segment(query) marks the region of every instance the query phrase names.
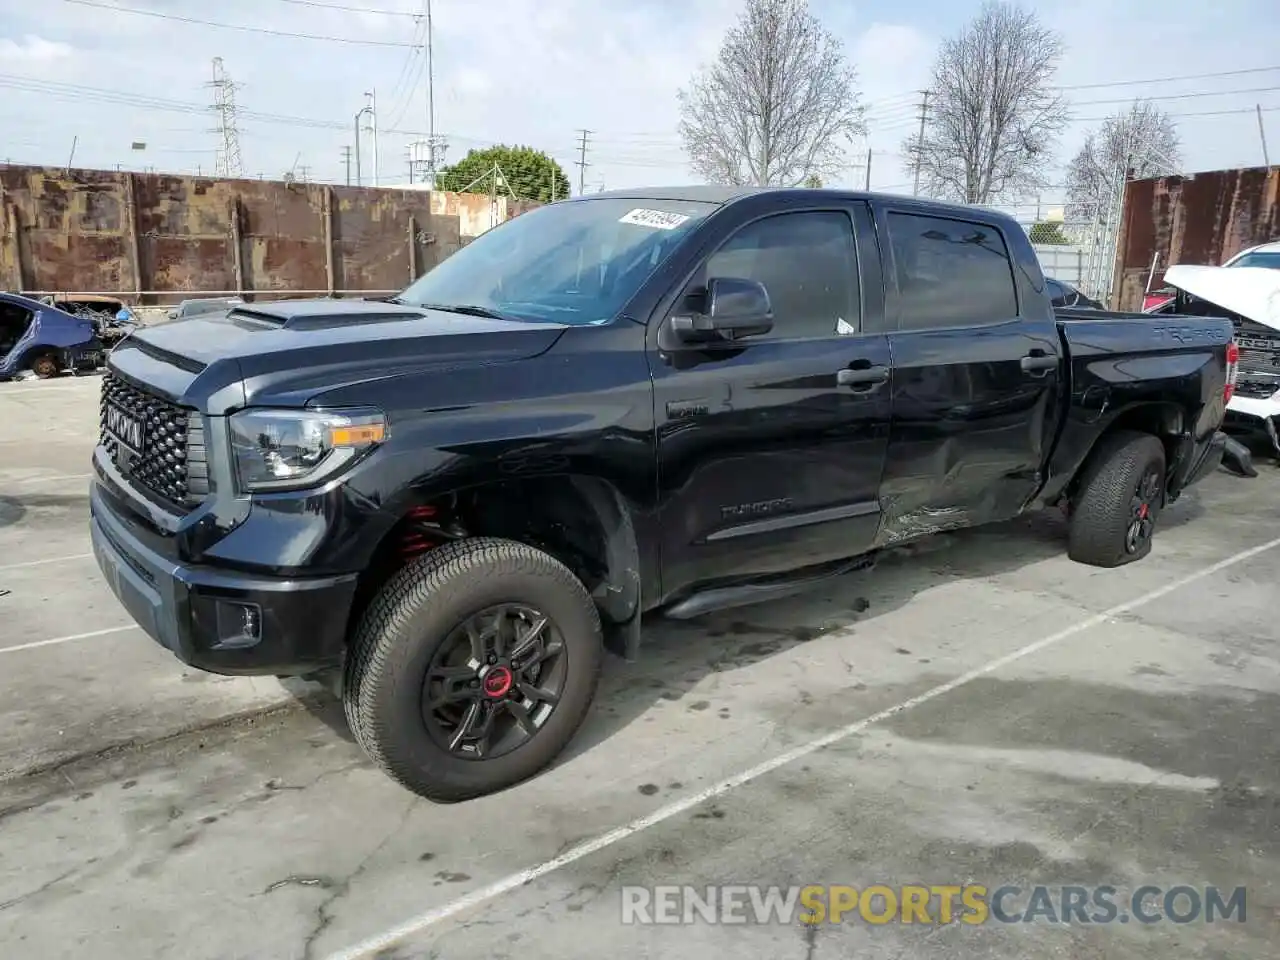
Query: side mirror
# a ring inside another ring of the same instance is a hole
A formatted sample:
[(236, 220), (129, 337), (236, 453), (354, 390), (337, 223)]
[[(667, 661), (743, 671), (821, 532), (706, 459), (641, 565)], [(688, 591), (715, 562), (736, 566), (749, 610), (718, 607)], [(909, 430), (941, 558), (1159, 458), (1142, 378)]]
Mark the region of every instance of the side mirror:
[(734, 341), (742, 338), (762, 335), (772, 330), (774, 321), (771, 303), (767, 290), (761, 282), (739, 278), (723, 277), (709, 280), (705, 295), (704, 311), (672, 317), (672, 329), (684, 342), (702, 342), (719, 339)]

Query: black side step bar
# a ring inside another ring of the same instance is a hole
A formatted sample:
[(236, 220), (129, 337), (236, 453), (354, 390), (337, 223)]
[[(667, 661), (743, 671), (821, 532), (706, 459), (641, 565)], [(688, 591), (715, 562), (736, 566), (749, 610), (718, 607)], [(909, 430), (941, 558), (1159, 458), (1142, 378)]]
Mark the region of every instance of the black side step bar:
[(766, 580), (720, 587), (713, 587), (696, 593), (666, 609), (663, 615), (670, 619), (686, 620), (708, 613), (792, 596), (849, 573), (873, 568), (879, 555), (872, 553), (830, 566), (815, 572), (802, 573), (773, 580)]

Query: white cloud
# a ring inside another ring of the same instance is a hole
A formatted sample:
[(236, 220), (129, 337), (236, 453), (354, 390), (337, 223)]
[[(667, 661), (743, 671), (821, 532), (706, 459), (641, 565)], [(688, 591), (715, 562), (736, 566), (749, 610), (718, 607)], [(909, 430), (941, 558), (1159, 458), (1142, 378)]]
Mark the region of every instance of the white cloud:
[(42, 37), (28, 34), (18, 41), (0, 37), (0, 63), (7, 67), (24, 67), (37, 66), (68, 58), (72, 55), (73, 49), (69, 44), (47, 40)]

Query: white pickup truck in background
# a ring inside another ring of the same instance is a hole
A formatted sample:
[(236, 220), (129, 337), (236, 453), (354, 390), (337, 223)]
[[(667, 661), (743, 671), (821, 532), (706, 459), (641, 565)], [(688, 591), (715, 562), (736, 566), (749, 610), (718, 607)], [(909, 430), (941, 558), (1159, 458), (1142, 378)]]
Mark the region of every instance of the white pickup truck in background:
[[(1226, 428), (1242, 434), (1263, 434), (1270, 439), (1273, 454), (1280, 459), (1280, 268), (1280, 243), (1271, 243), (1243, 251), (1223, 266), (1176, 265), (1165, 271), (1164, 282), (1176, 295), (1146, 312), (1156, 315), (1167, 313), (1225, 316), (1233, 320), (1240, 354), (1237, 383), (1227, 408)], [(1276, 266), (1263, 266), (1261, 257), (1275, 257)]]

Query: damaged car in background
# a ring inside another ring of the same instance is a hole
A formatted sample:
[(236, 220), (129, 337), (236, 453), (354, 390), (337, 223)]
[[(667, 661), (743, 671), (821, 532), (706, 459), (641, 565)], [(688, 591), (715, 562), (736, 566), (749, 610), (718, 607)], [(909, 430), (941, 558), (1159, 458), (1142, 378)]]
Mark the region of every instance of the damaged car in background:
[(108, 351), (128, 332), (115, 321), (94, 315), (77, 316), (44, 302), (15, 294), (0, 292), (0, 380), (14, 379), (24, 375), (45, 379), (56, 376), (65, 371), (79, 372), (101, 368)]
[(111, 353), (102, 388), (100, 438), (93, 455), (90, 529), (100, 573), (131, 616), (177, 659), (210, 673), (311, 676), (334, 681), (355, 739), (386, 773), (418, 795), (451, 802), (503, 789), (544, 769), (574, 737), (595, 695), (606, 644), (631, 659), (641, 653), (644, 614), (682, 619), (784, 596), (874, 564), (883, 551), (935, 534), (1056, 507), (1068, 517), (1064, 548), (1079, 563), (1115, 568), (1147, 557), (1165, 507), (1220, 465), (1226, 438), (1220, 431), (1238, 360), (1229, 319), (1056, 313), (1028, 234), (1012, 217), (980, 208), (841, 190), (686, 187), (596, 194), (541, 206), (484, 233), (387, 301), (318, 299), (257, 304), (140, 329)]
[(1153, 317), (1174, 314), (1219, 317), (1231, 320), (1240, 354), (1236, 385), (1227, 407), (1225, 429), (1241, 436), (1261, 436), (1267, 440), (1272, 454), (1280, 461), (1280, 271), (1271, 266), (1242, 266), (1234, 261), (1223, 267), (1188, 265), (1173, 266), (1166, 271), (1164, 281), (1173, 294), (1170, 300), (1150, 312)]

